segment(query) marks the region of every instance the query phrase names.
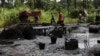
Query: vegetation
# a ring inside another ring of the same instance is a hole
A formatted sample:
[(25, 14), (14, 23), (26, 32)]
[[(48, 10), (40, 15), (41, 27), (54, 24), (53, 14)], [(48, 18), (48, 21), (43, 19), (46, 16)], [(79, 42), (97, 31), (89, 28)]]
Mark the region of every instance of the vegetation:
[(39, 21), (40, 23), (44, 22), (48, 22), (46, 23), (50, 22), (51, 17), (51, 13), (53, 13), (55, 17), (56, 22), (57, 22), (58, 14), (58, 12), (62, 12), (64, 20), (64, 23), (77, 23), (78, 21), (78, 13), (82, 8), (82, 7), (87, 9), (88, 13), (87, 20), (87, 22), (93, 22), (95, 18), (96, 13), (96, 9), (99, 9), (99, 5), (100, 6), (98, 2), (100, 0), (92, 0), (94, 1), (90, 0), (82, 0), (84, 1), (80, 0), (64, 0), (64, 3), (63, 0), (60, 2), (53, 1), (47, 0), (30, 0), (26, 3), (23, 3), (26, 1), (22, 0), (15, 0), (15, 4), (14, 2), (13, 4), (9, 2), (10, 3), (5, 3), (5, 0), (1, 0), (2, 2), (0, 8), (0, 27), (7, 26), (13, 24), (18, 23), (20, 22), (18, 16), (19, 12), (26, 10), (26, 11), (38, 9), (41, 10), (42, 13), (40, 18)]

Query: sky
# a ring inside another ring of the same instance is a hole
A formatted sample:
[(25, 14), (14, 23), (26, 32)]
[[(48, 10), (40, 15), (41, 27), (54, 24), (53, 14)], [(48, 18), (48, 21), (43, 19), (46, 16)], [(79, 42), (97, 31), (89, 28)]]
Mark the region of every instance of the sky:
[(58, 3), (60, 0), (57, 0)]
[[(58, 2), (61, 0), (56, 0)], [(53, 1), (55, 0), (50, 0)]]

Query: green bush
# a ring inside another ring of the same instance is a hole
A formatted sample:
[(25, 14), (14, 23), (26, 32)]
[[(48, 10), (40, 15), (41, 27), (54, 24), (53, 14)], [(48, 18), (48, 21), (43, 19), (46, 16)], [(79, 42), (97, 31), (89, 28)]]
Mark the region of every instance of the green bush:
[(77, 9), (70, 11), (70, 17), (73, 18), (77, 18), (79, 13), (79, 10)]
[(26, 6), (20, 6), (22, 7), (17, 7), (9, 9), (10, 8), (0, 8), (0, 23), (1, 21), (0, 26), (1, 27), (13, 24), (20, 22), (19, 21), (18, 15), (19, 13), (20, 12), (24, 10), (28, 10), (26, 11), (31, 10)]
[(94, 22), (96, 14), (96, 10), (93, 6), (92, 8), (88, 9), (88, 13), (87, 20), (88, 23)]
[(51, 16), (51, 12), (47, 11), (43, 11), (42, 9), (41, 16), (39, 22), (42, 23), (42, 22), (49, 23), (50, 23)]
[(94, 22), (95, 18), (95, 16), (88, 16), (87, 21), (89, 23)]
[[(0, 8), (0, 27), (5, 26), (11, 25), (17, 23), (19, 23), (20, 22), (18, 16), (19, 12), (23, 11), (27, 10), (25, 11), (33, 10), (35, 9), (32, 9), (26, 6), (21, 6), (19, 7), (15, 7), (10, 9), (6, 8)], [(55, 9), (51, 10), (51, 9), (47, 11), (41, 10), (41, 15), (39, 21), (39, 23), (44, 23), (42, 22), (46, 23), (50, 23), (51, 17), (51, 13), (55, 14), (54, 15), (55, 20), (57, 23), (58, 17), (58, 11)], [(71, 11), (71, 17), (68, 16), (68, 12), (67, 9), (62, 9), (61, 11), (64, 21), (64, 23), (67, 23), (65, 24), (70, 23), (77, 23), (77, 17), (79, 9), (76, 9)], [(31, 23), (34, 22), (32, 19), (34, 18), (30, 17), (29, 18), (31, 19), (30, 23), (31, 21)], [(74, 17), (75, 17), (75, 18), (74, 19)], [(73, 18), (73, 19), (72, 20), (72, 18)]]

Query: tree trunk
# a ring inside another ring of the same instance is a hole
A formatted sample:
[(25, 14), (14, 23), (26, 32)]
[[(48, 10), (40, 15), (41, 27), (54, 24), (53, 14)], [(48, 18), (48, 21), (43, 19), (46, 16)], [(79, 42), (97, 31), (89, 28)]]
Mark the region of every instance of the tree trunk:
[(5, 0), (1, 0), (1, 6), (4, 7), (5, 5)]
[(13, 0), (13, 6), (15, 6), (15, 1), (17, 0)]
[(98, 0), (94, 0), (96, 1), (93, 1), (96, 9), (98, 6)]
[(86, 8), (87, 8), (88, 0), (83, 0), (83, 7)]
[(77, 6), (76, 3), (77, 5), (76, 0), (74, 0), (74, 5), (75, 9)]
[(43, 6), (42, 1), (43, 0), (36, 0), (33, 2), (35, 2), (34, 6), (36, 7), (34, 8), (43, 8), (42, 4)]
[(67, 8), (68, 12), (68, 17), (69, 15), (69, 10), (70, 2), (71, 1), (67, 0), (67, 6), (68, 10)]

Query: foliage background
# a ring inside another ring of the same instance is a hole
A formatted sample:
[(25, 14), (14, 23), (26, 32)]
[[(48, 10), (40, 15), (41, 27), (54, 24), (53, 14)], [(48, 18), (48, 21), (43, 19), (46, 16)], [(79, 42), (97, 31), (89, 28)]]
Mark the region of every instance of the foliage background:
[[(82, 8), (82, 7), (87, 9), (88, 13), (87, 20), (87, 22), (91, 23), (89, 22), (94, 22), (96, 13), (96, 10), (99, 9), (100, 4), (98, 3), (100, 0), (93, 0), (95, 1), (89, 0), (82, 0), (84, 1), (80, 0), (63, 0), (60, 2), (56, 2), (56, 0), (52, 1), (48, 0), (28, 0), (28, 2), (26, 3), (22, 2), (25, 0), (15, 0), (14, 6), (12, 3), (5, 3), (4, 0), (0, 0), (2, 1), (3, 1), (3, 2), (0, 7), (0, 27), (2, 27), (18, 23), (20, 23), (18, 16), (19, 12), (26, 10), (27, 11), (39, 9), (37, 10), (41, 10), (42, 13), (39, 21), (40, 23), (44, 22), (49, 23), (51, 18), (51, 13), (53, 13), (55, 17), (56, 22), (57, 22), (58, 14), (59, 10), (61, 12), (63, 16), (64, 22), (64, 23), (68, 24), (66, 23), (73, 23), (71, 24), (76, 23), (78, 22), (77, 11), (81, 10)], [(28, 17), (31, 18), (33, 17)]]

